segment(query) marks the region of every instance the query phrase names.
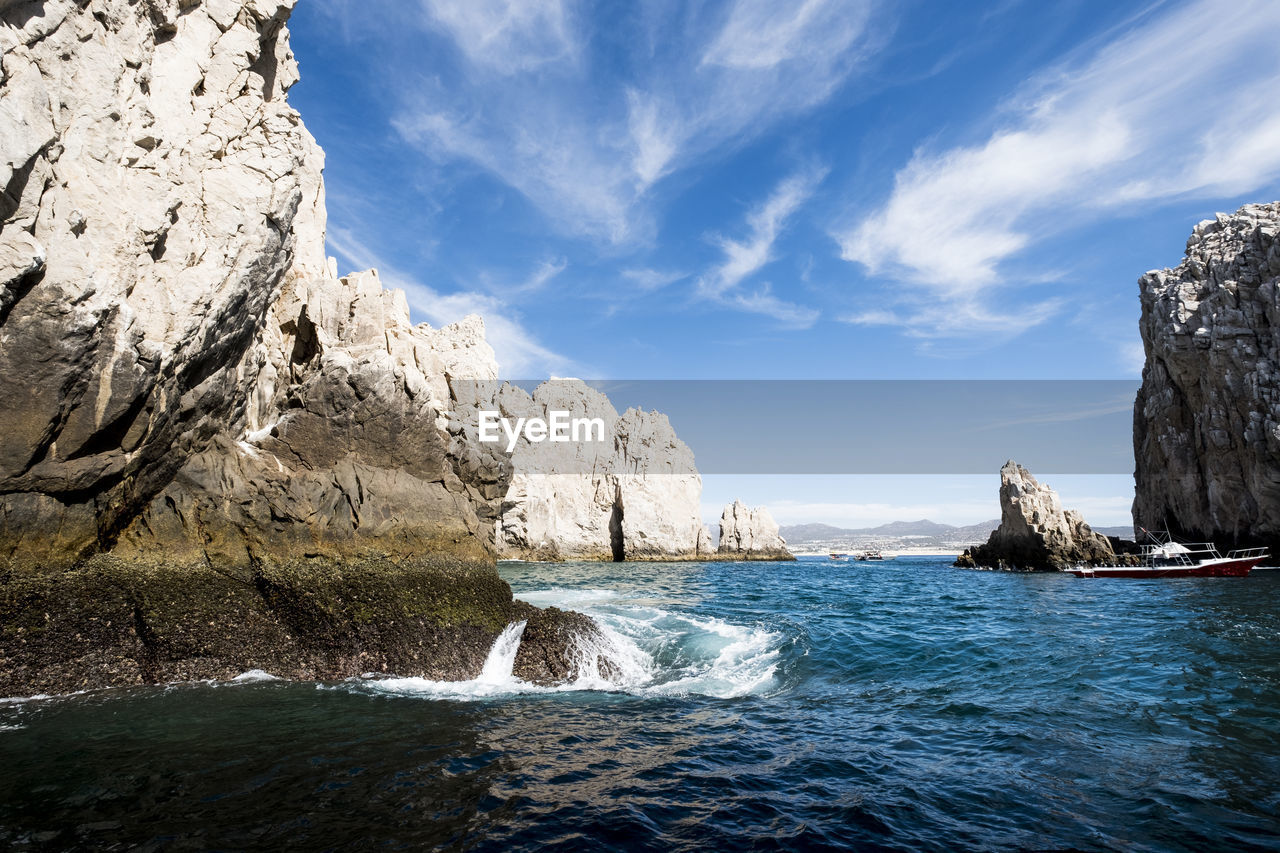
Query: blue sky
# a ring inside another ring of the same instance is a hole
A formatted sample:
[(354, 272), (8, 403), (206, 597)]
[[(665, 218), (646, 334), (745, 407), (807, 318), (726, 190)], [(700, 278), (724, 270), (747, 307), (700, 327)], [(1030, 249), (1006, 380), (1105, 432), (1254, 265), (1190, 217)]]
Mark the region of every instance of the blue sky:
[[(1112, 2), (886, 3), (834, 0), (616, 3), (522, 0), (306, 0), (290, 24), (303, 79), (289, 96), (328, 155), (329, 249), (344, 270), (377, 266), (388, 285), (405, 288), (416, 319), (441, 324), (480, 312), (506, 376), (573, 375), (592, 378), (1120, 378), (1139, 374), (1137, 277), (1145, 270), (1176, 264), (1192, 224), (1215, 213), (1280, 195), (1280, 3), (1246, 2), (1120, 4)], [(874, 501), (829, 483), (833, 507), (908, 506), (917, 486), (875, 486)], [(1109, 478), (1063, 498), (1122, 505), (1125, 478)], [(803, 498), (774, 484), (744, 498), (779, 504)], [(973, 521), (967, 502), (956, 496), (944, 520)], [(709, 501), (746, 487), (708, 483)], [(850, 523), (875, 519), (849, 508)]]

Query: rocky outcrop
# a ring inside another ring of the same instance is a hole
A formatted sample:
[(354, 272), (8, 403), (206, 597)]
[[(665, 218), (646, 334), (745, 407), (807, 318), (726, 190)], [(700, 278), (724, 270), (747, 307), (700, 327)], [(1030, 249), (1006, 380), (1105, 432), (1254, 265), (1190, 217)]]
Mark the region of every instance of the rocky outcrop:
[(491, 565), (439, 559), (415, 560), (370, 559), (267, 561), (252, 567), (165, 563), (98, 555), (71, 569), (55, 572), (9, 571), (0, 584), (0, 696), (16, 696), (194, 679), (229, 679), (254, 668), (296, 679), (340, 679), (368, 673), (409, 674), (444, 681), (477, 676), (495, 639), (509, 622), (528, 617), (529, 605), (512, 599), (511, 590)]
[(1041, 484), (1024, 468), (1011, 460), (1002, 467), (1000, 488), (1001, 522), (985, 544), (968, 549), (957, 561), (956, 566), (1034, 571), (1058, 570), (1081, 563), (1098, 564), (1115, 560), (1115, 549), (1107, 537), (1092, 530), (1077, 511), (1063, 509), (1057, 494), (1049, 487)]
[(578, 659), (564, 641), (586, 617), (541, 616), (513, 598), (495, 570), (495, 528), (511, 474), (505, 453), (475, 440), (476, 387), (497, 377), (478, 317), (441, 329), (411, 325), (404, 294), (383, 290), (374, 271), (341, 278), (324, 258), (323, 156), (284, 97), (297, 76), (285, 26), (293, 0), (19, 0), (0, 10), (0, 379), (6, 398), (0, 410), (0, 696), (188, 678), (225, 678), (254, 667), (290, 677), (337, 678), (378, 671), (458, 680), (478, 674), (494, 638), (512, 621), (532, 620), (544, 664), (529, 671), (551, 681)]
[(608, 655), (609, 643), (597, 624), (585, 615), (552, 607), (539, 610), (526, 605), (530, 612), (513, 665), (512, 675), (522, 680), (541, 685), (550, 685), (590, 678), (616, 680), (617, 668)]
[(1135, 523), (1150, 530), (1166, 530), (1182, 541), (1212, 541), (1223, 547), (1268, 545), (1274, 555), (1280, 548), (1280, 203), (1246, 205), (1238, 211), (1196, 224), (1186, 246), (1185, 258), (1177, 268), (1150, 272), (1139, 280), (1142, 310), (1140, 325), (1146, 360), (1134, 418), (1136, 472)]
[(779, 527), (765, 507), (749, 508), (740, 501), (736, 500), (723, 510), (720, 523), (720, 533), (717, 556), (722, 559), (747, 560), (795, 560), (779, 531)]
[(690, 448), (678, 439), (665, 414), (632, 408), (619, 415), (605, 395), (578, 380), (552, 380), (537, 387), (531, 395), (514, 386), (504, 386), (499, 399), (504, 417), (547, 417), (550, 411), (568, 412), (570, 418), (599, 418), (603, 423), (603, 441), (586, 441), (530, 443), (522, 440), (512, 455), (513, 477), (502, 506), (499, 536), (500, 555), (512, 559), (645, 561), (710, 559), (713, 555), (709, 537), (699, 518), (701, 483)]

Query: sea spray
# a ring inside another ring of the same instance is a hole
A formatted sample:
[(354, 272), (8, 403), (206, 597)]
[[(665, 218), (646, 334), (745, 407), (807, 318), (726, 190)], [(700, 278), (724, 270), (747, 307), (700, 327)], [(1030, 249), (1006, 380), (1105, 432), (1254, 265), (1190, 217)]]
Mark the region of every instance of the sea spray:
[(569, 686), (574, 689), (636, 689), (650, 683), (654, 676), (654, 661), (630, 638), (620, 633), (600, 620), (595, 619), (599, 631), (588, 634), (577, 633), (571, 641), (569, 652), (577, 676)]
[(491, 648), (477, 681), (482, 684), (491, 685), (509, 685), (513, 680), (512, 674), (515, 660), (527, 622), (520, 621), (509, 624), (501, 633)]

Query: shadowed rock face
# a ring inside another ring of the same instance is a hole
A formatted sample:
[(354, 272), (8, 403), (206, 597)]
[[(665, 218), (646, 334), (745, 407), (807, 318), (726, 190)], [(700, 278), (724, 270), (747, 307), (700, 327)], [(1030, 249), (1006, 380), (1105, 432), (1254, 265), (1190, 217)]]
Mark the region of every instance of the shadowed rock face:
[(1134, 432), (1136, 471), (1135, 523), (1151, 530), (1166, 530), (1186, 541), (1214, 541), (1221, 546), (1266, 545), (1276, 554), (1280, 539), (1280, 203), (1250, 205), (1196, 225), (1187, 243), (1185, 258), (1177, 268), (1147, 273), (1139, 280), (1142, 307), (1141, 330), (1146, 356), (1142, 386), (1135, 405)]
[(442, 555), (479, 563), (492, 562), (498, 502), (506, 489), (509, 465), (493, 446), (472, 441), (460, 428), (451, 429), (443, 413), (466, 405), (451, 394), (448, 377), (494, 380), (497, 368), (478, 316), (438, 330), (411, 324), (402, 292), (384, 292), (374, 272), (334, 280), (323, 279), (290, 287), (271, 315), (266, 337), (255, 352), (264, 363), (241, 437), (218, 436), (207, 449), (194, 456), (124, 532), (114, 553), (241, 565), (274, 558)]
[(1033, 570), (1057, 570), (1080, 563), (1097, 564), (1114, 561), (1115, 553), (1109, 538), (1094, 532), (1076, 511), (1063, 509), (1056, 493), (1050, 487), (1041, 484), (1024, 468), (1011, 460), (1002, 467), (999, 495), (1001, 507), (1001, 524), (991, 535), (987, 543), (967, 550), (957, 561), (957, 566)]
[(721, 559), (750, 560), (795, 560), (781, 535), (777, 524), (765, 507), (749, 508), (740, 501), (735, 501), (724, 508), (720, 524), (720, 536), (717, 556)]

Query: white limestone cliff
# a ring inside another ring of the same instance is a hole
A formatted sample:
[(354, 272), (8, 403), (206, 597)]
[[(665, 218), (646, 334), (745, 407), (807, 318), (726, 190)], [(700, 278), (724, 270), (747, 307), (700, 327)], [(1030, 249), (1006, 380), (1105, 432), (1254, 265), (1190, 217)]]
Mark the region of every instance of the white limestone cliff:
[(717, 551), (718, 556), (723, 559), (758, 560), (795, 560), (780, 533), (779, 527), (765, 507), (749, 508), (738, 499), (724, 508), (721, 518), (719, 543)]
[(605, 395), (578, 380), (552, 380), (537, 387), (532, 395), (511, 386), (504, 387), (500, 401), (504, 415), (545, 417), (553, 410), (569, 412), (572, 417), (600, 418), (604, 424), (604, 442), (531, 443), (522, 441), (512, 456), (514, 474), (503, 506), (498, 536), (500, 554), (506, 558), (556, 560), (707, 560), (711, 555), (710, 539), (699, 519), (701, 483), (691, 450), (679, 440), (665, 415), (633, 408), (619, 415)]

